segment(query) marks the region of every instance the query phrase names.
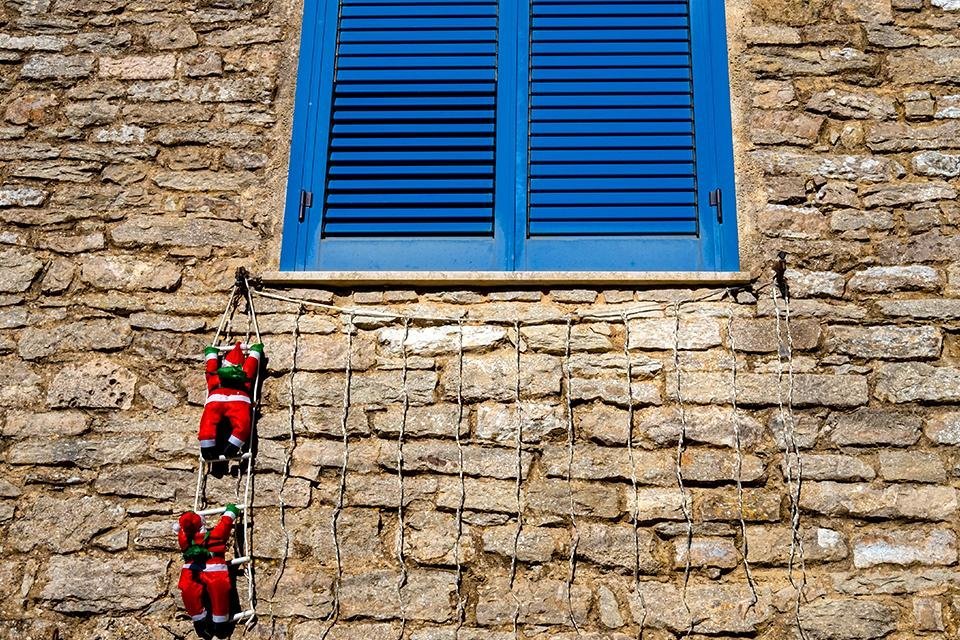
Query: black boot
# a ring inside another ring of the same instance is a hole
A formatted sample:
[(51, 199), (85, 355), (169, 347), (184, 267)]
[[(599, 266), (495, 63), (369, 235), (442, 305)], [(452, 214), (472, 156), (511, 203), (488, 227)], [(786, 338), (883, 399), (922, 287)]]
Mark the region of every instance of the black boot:
[(194, 621), (193, 624), (196, 633), (198, 637), (204, 640), (209, 640), (213, 637), (207, 621), (205, 618), (204, 620)]
[(223, 639), (228, 638), (231, 634), (231, 624), (228, 620), (228, 622), (218, 623), (213, 623), (213, 633), (216, 638)]
[(215, 460), (219, 458), (219, 454), (215, 445), (210, 447), (201, 447), (200, 451), (202, 459), (206, 461), (211, 461)]
[(227, 443), (223, 450), (223, 456), (229, 459), (235, 458), (239, 457), (241, 453), (241, 449), (237, 446), (232, 443)]

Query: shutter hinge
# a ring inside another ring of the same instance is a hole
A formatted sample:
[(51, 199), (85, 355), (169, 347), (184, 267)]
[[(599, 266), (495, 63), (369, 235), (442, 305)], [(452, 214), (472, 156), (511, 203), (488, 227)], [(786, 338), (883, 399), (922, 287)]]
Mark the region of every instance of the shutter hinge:
[(299, 204), (299, 210), (298, 219), (300, 223), (305, 222), (306, 209), (312, 207), (313, 203), (313, 195), (311, 191), (301, 190)]
[(722, 190), (718, 188), (709, 192), (709, 206), (716, 208), (717, 220), (718, 224), (723, 224)]

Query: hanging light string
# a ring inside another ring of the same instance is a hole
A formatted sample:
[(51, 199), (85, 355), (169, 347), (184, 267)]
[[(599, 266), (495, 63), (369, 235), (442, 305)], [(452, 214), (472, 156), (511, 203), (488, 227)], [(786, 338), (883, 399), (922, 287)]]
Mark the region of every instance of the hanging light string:
[(630, 344), (631, 336), (628, 316), (624, 314), (621, 318), (624, 326), (624, 340), (623, 349), (625, 360), (625, 383), (628, 402), (626, 440), (633, 504), (631, 512), (631, 522), (633, 530), (633, 573), (634, 589), (643, 613), (639, 625), (638, 638), (642, 638), (647, 612), (645, 601), (640, 587), (640, 549), (639, 526), (639, 495), (634, 446), (634, 420), (635, 414), (633, 388), (633, 375), (632, 358), (630, 352)]
[(355, 328), (353, 315), (349, 314), (344, 324), (347, 344), (344, 368), (344, 386), (342, 400), (342, 409), (340, 423), (340, 431), (342, 446), (342, 455), (336, 502), (331, 517), (331, 532), (335, 554), (336, 570), (333, 588), (333, 601), (331, 611), (327, 618), (327, 624), (319, 640), (325, 640), (339, 620), (340, 610), (340, 596), (342, 588), (343, 574), (343, 566), (342, 555), (339, 533), (339, 522), (344, 506), (347, 473), (349, 461), (349, 449), (348, 424), (351, 401), (353, 335)]
[[(447, 316), (435, 314), (394, 312), (382, 309), (367, 309), (334, 305), (313, 300), (288, 296), (261, 289), (252, 291), (253, 295), (269, 299), (298, 305), (302, 305), (339, 314), (351, 315), (356, 318), (376, 318), (386, 320), (401, 321), (405, 319), (411, 322), (456, 324), (462, 321), (471, 324), (504, 325), (510, 326), (519, 322), (522, 326), (536, 326), (552, 324), (564, 324), (571, 318), (578, 322), (614, 322), (626, 317), (630, 319), (651, 317), (652, 313), (663, 313), (678, 306), (700, 303), (719, 302), (732, 296), (733, 288), (711, 290), (701, 295), (688, 297), (678, 302), (663, 303), (655, 302), (643, 302), (624, 308), (619, 307), (606, 311), (577, 312), (554, 316), (542, 316), (521, 320), (506, 320), (500, 317), (478, 315), (473, 318), (467, 310), (456, 316)], [(758, 291), (768, 286), (764, 285)]]
[(509, 583), (511, 594), (515, 607), (512, 624), (514, 639), (519, 640), (519, 619), (521, 611), (521, 603), (515, 591), (515, 583), (517, 571), (519, 542), (522, 530), (523, 522), (522, 477), (522, 441), (523, 437), (521, 399), (521, 345), (520, 320), (513, 321), (516, 342), (515, 355), (515, 406), (516, 428), (515, 439), (516, 461), (516, 478), (515, 491), (516, 513), (516, 531), (514, 537), (510, 568)]
[(402, 363), (402, 409), (400, 425), (397, 441), (397, 472), (398, 494), (397, 517), (396, 554), (400, 570), (396, 586), (400, 612), (401, 624), (398, 639), (403, 640), (407, 623), (406, 610), (403, 598), (403, 593), (408, 577), (408, 571), (405, 553), (405, 488), (403, 475), (404, 467), (404, 458), (403, 451), (406, 427), (410, 403), (410, 396), (408, 386), (408, 355), (407, 344), (409, 335), (410, 319), (403, 318), (403, 334), (401, 343)]
[(460, 632), (465, 624), (466, 602), (466, 597), (463, 593), (463, 570), (461, 554), (461, 548), (463, 533), (463, 514), (465, 503), (465, 486), (464, 451), (461, 436), (464, 419), (463, 379), (464, 367), (464, 326), (462, 320), (458, 322), (458, 339), (457, 362), (458, 371), (457, 382), (457, 420), (455, 438), (458, 460), (459, 495), (456, 512), (456, 536), (454, 546), (454, 556), (456, 567), (457, 604), (457, 626), (455, 630), (455, 640), (459, 640)]
[(739, 522), (741, 531), (741, 541), (740, 552), (744, 565), (745, 573), (751, 593), (750, 609), (758, 603), (758, 595), (756, 585), (748, 557), (748, 538), (744, 507), (743, 468), (742, 434), (737, 402), (738, 378), (738, 367), (735, 337), (733, 330), (733, 314), (731, 310), (727, 315), (727, 331), (731, 356), (732, 418), (736, 455), (736, 480)]
[(692, 567), (691, 555), (693, 536), (693, 520), (687, 491), (685, 487), (682, 465), (682, 461), (686, 446), (686, 438), (687, 422), (686, 409), (683, 397), (681, 363), (679, 354), (680, 344), (680, 311), (681, 303), (677, 302), (674, 306), (674, 323), (673, 360), (675, 371), (675, 387), (679, 413), (680, 425), (676, 451), (675, 468), (677, 483), (681, 498), (681, 508), (686, 524), (685, 544), (686, 548), (682, 595), (683, 604), (690, 621), (685, 637), (689, 637), (692, 633), (696, 624), (688, 601), (687, 594)]
[[(781, 304), (778, 287), (774, 285), (771, 290), (776, 320), (775, 324), (777, 343), (777, 367), (778, 413), (783, 432), (784, 468), (790, 500), (791, 514), (790, 520), (791, 538), (788, 566), (788, 578), (795, 591), (794, 613), (799, 635), (802, 640), (806, 640), (806, 634), (802, 624), (800, 612), (803, 595), (807, 580), (803, 551), (799, 500), (802, 486), (802, 472), (800, 452), (795, 433), (794, 394), (793, 340), (790, 322), (789, 296), (785, 286), (783, 298), (783, 319), (781, 315)], [(785, 405), (783, 392), (784, 360), (787, 365), (787, 396)], [(794, 576), (798, 560), (800, 577), (799, 583)]]
[(574, 611), (572, 599), (572, 588), (575, 581), (577, 565), (577, 553), (580, 537), (576, 514), (572, 473), (575, 443), (575, 435), (572, 399), (571, 353), (572, 337), (572, 319), (568, 319), (566, 327), (564, 367), (566, 416), (567, 428), (567, 452), (566, 481), (568, 492), (568, 501), (571, 532), (571, 542), (568, 563), (568, 572), (566, 584), (566, 601), (569, 619), (578, 637), (582, 635)]

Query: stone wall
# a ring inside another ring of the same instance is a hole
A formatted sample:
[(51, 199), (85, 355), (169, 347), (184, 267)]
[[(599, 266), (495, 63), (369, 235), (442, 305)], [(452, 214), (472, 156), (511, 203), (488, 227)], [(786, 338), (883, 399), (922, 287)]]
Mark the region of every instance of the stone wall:
[[(458, 616), (455, 542), (460, 535), (464, 626), (459, 638), (512, 638), (515, 611), (521, 638), (575, 638), (621, 638), (724, 637), (795, 638), (798, 618), (808, 639), (953, 638), (960, 627), (960, 574), (956, 536), (960, 382), (957, 344), (960, 156), (960, 4), (954, 0), (739, 0), (728, 2), (743, 262), (756, 280), (723, 300), (685, 303), (676, 335), (673, 302), (707, 295), (705, 289), (336, 289), (293, 293), (340, 306), (456, 316), (466, 311), (462, 386), (456, 323), (401, 324), (358, 315), (351, 354), (348, 473), (338, 534), (343, 573), (335, 638), (393, 638), (406, 616), (409, 639), (453, 638)], [(2, 5), (0, 160), (0, 541), (0, 638), (178, 638), (188, 633), (175, 590), (178, 564), (169, 524), (193, 500), (196, 428), (203, 396), (199, 354), (214, 330), (236, 266), (269, 271), (277, 262), (300, 8), (285, 0), (9, 0)], [(347, 317), (312, 309), (299, 318), (298, 372), (291, 374), (297, 308), (261, 299), (261, 321), (271, 359), (259, 436), (255, 540), (260, 619), (249, 635), (304, 640), (318, 636), (334, 606), (337, 555), (330, 524), (339, 495)], [(778, 250), (790, 253), (792, 359), (771, 298), (771, 264)], [(798, 559), (790, 581), (792, 456), (783, 454), (795, 442), (801, 465)], [(401, 607), (397, 597), (400, 484), (395, 470), (403, 426), (404, 561), (409, 569)], [(291, 383), (297, 439), (288, 480), (281, 473), (289, 446)], [(565, 317), (577, 312), (611, 319), (573, 322), (568, 361)], [(211, 500), (232, 498), (234, 482), (211, 481)], [(281, 485), (290, 547), (282, 576)], [(752, 605), (743, 540), (759, 599)], [(625, 325), (618, 314), (640, 307), (647, 309)], [(680, 490), (674, 457), (683, 437)], [(461, 454), (465, 501), (459, 526)], [(516, 321), (521, 321), (518, 386)], [(517, 497), (524, 524), (517, 539)], [(518, 415), (524, 442), (516, 449)]]

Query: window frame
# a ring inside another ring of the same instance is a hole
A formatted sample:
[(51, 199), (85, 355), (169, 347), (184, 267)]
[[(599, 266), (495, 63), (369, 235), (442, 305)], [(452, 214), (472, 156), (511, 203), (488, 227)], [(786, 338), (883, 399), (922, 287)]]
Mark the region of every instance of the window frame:
[[(499, 3), (499, 39), (514, 34), (514, 46), (501, 48), (498, 60), (497, 119), (512, 118), (516, 127), (496, 127), (494, 226), (492, 238), (376, 238), (362, 237), (319, 240), (332, 100), (326, 88), (333, 85), (339, 0), (318, 0), (304, 5), (280, 260), (280, 271), (333, 270), (384, 271), (643, 271), (734, 272), (740, 269), (729, 83), (715, 80), (729, 77), (724, 3), (711, 0), (689, 0), (692, 50), (695, 139), (701, 141), (711, 131), (710, 154), (701, 154), (702, 144), (696, 147), (699, 234), (693, 236), (606, 237), (602, 236), (527, 237), (527, 145), (516, 144), (526, 137), (528, 107), (527, 76), (519, 71), (528, 68), (529, 0)], [(721, 189), (724, 224), (717, 224), (716, 209), (709, 204), (710, 190)], [(304, 222), (299, 222), (301, 190), (313, 192), (314, 206), (306, 209)], [(365, 255), (363, 267), (356, 262), (359, 253)], [(637, 250), (637, 243), (645, 245), (642, 256)]]

